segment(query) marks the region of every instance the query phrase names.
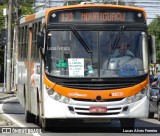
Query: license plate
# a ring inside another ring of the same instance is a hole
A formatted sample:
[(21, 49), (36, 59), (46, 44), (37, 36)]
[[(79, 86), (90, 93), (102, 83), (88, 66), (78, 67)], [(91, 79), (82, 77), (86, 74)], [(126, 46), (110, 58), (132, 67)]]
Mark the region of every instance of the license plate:
[(90, 107), (90, 112), (95, 113), (106, 113), (107, 111), (107, 107)]

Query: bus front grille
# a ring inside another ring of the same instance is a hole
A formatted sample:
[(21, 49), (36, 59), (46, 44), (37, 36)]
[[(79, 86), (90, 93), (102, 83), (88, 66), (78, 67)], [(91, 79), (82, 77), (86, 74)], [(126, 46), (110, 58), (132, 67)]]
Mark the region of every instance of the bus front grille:
[(63, 82), (59, 85), (61, 85), (65, 87), (78, 89), (82, 89), (95, 90), (103, 90), (116, 89), (130, 87), (135, 85), (135, 83), (126, 83), (128, 82), (122, 83), (82, 83), (84, 82), (77, 83), (79, 82), (75, 83), (69, 83)]
[(99, 116), (112, 115), (116, 115), (120, 113), (123, 109), (123, 108), (119, 106), (120, 107), (111, 108), (107, 108), (107, 112), (105, 113), (96, 113), (90, 112), (90, 107), (81, 107), (75, 106), (77, 107), (69, 106), (68, 107), (68, 108), (70, 111), (75, 113), (79, 115), (84, 115), (88, 116), (86, 115), (91, 116)]
[[(90, 99), (76, 98), (72, 98), (73, 100), (87, 102), (98, 102), (94, 99)], [(124, 99), (125, 98), (116, 98), (114, 99), (103, 99), (99, 102), (111, 102), (120, 101)]]

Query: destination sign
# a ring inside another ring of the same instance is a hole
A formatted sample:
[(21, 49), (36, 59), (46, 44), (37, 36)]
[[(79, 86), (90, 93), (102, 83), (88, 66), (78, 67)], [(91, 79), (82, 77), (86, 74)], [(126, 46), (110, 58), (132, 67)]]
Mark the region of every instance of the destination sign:
[[(87, 22), (99, 22), (114, 21), (112, 22), (117, 21), (125, 21), (126, 15), (125, 13), (103, 13), (93, 12), (89, 12), (87, 13), (81, 13), (79, 17), (80, 17), (78, 21)], [(74, 22), (74, 13), (72, 12), (68, 13), (62, 13), (61, 15), (61, 19), (60, 17), (61, 22)]]
[(112, 10), (110, 9), (73, 9), (75, 10), (70, 10), (58, 11), (54, 12), (54, 11), (50, 14), (49, 21), (51, 23), (59, 23), (76, 22), (91, 23), (114, 22), (131, 22), (144, 23), (145, 21), (144, 16), (141, 12), (135, 11), (131, 11), (119, 9)]

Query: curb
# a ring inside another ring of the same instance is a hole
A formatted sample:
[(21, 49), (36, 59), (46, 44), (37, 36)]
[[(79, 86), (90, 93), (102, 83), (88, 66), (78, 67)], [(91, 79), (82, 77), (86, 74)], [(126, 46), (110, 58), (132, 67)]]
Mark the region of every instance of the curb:
[(13, 94), (12, 95), (4, 96), (0, 97), (0, 100), (3, 100), (11, 97), (15, 97), (17, 95)]
[(15, 91), (16, 93), (16, 90), (12, 88), (11, 91), (12, 92), (6, 92), (5, 89), (7, 88), (1, 87), (0, 88), (0, 100), (3, 100), (11, 97), (15, 97), (16, 96)]

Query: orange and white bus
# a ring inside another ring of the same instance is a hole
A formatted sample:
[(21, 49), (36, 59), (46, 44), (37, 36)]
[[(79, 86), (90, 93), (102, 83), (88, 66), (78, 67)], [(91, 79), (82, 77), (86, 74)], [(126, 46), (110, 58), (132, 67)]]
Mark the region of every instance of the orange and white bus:
[[(26, 110), (25, 114), (27, 122), (38, 121), (41, 127), (46, 128), (49, 119), (62, 120), (67, 120), (72, 119), (84, 121), (106, 121), (113, 119), (120, 119), (122, 127), (128, 126), (133, 127), (136, 118), (144, 118), (148, 116), (149, 100), (148, 86), (149, 82), (149, 63), (155, 61), (155, 55), (153, 50), (155, 46), (152, 42), (152, 38), (147, 33), (146, 14), (145, 10), (137, 7), (101, 4), (87, 4), (83, 5), (77, 5), (49, 8), (44, 10), (24, 17), (20, 19), (19, 26), (17, 76), (17, 97)], [(118, 51), (123, 43), (127, 44), (128, 49), (132, 54), (126, 52), (118, 56), (114, 56)]]

